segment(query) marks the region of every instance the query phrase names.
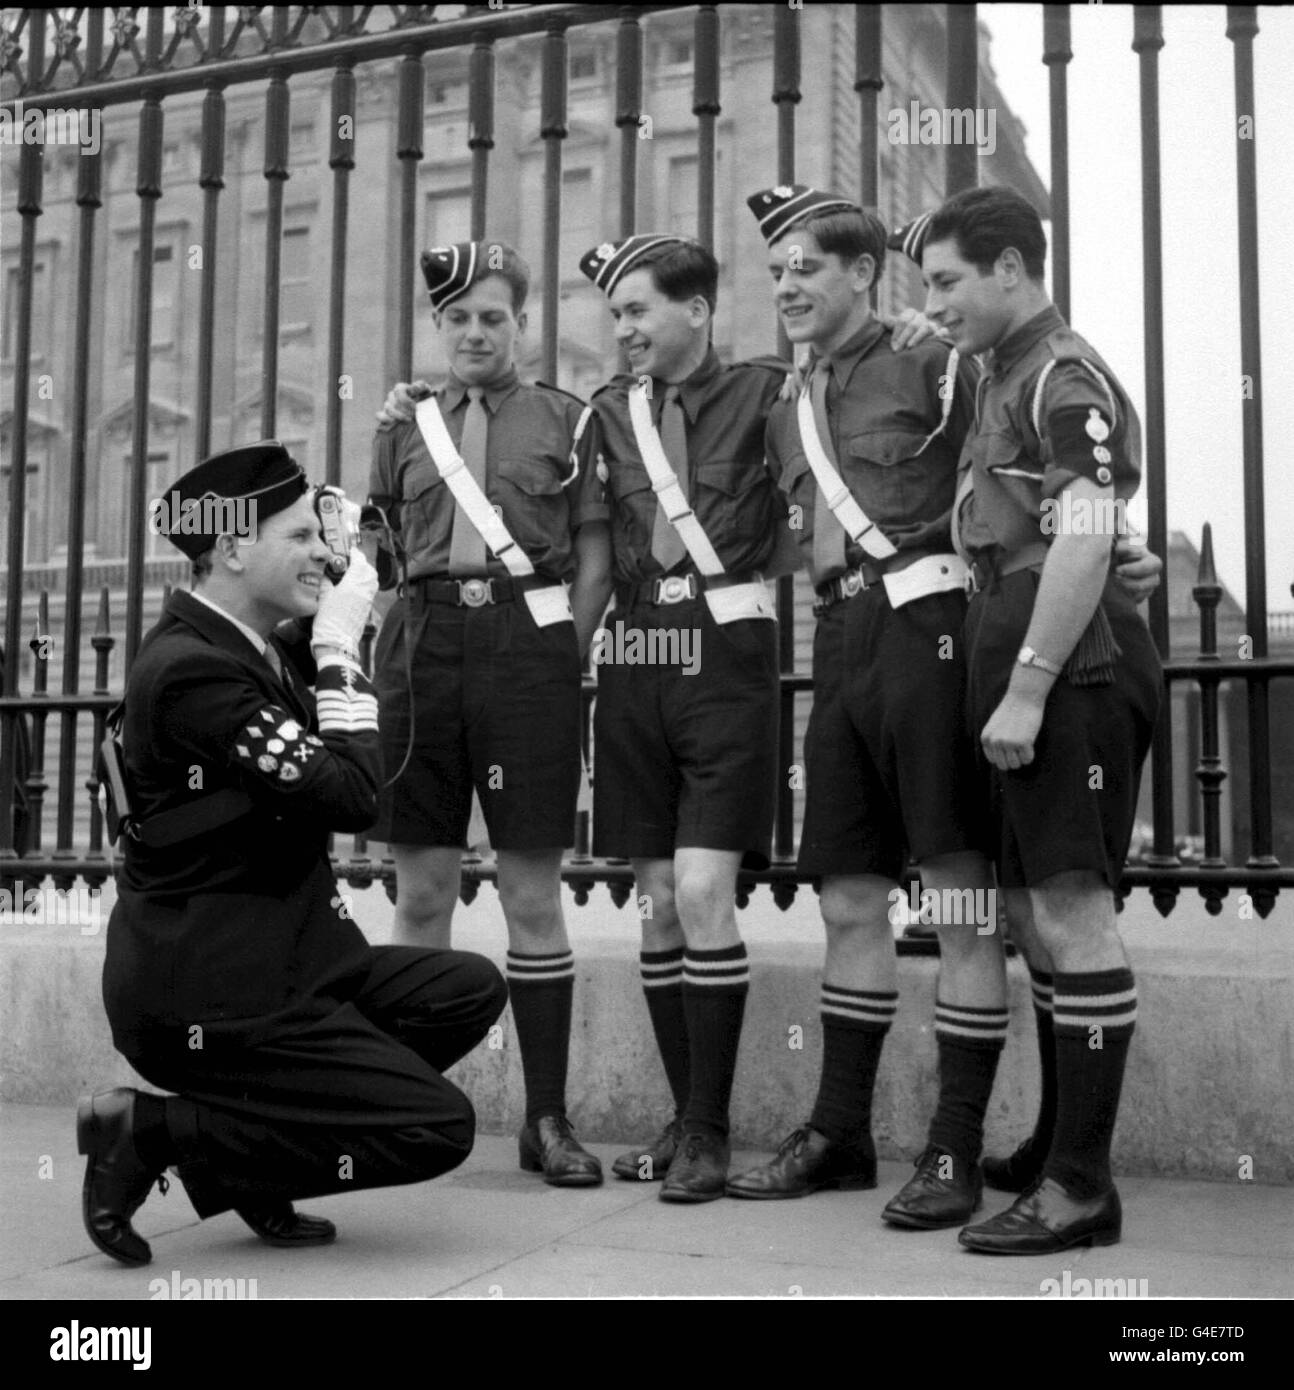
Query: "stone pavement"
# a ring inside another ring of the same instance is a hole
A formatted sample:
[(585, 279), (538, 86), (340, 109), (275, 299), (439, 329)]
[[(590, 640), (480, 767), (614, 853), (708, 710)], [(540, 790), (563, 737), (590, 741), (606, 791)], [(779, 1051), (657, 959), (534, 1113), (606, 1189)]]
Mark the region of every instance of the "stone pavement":
[[(145, 1300), (185, 1289), (182, 1280), (239, 1280), (257, 1299), (574, 1298), (725, 1296), (756, 1298), (803, 1296), (1040, 1298), (1051, 1286), (1082, 1294), (1081, 1280), (1123, 1280), (1104, 1288), (1159, 1299), (1282, 1299), (1294, 1296), (1294, 1200), (1288, 1187), (1133, 1178), (1119, 1180), (1125, 1209), (1125, 1240), (1115, 1247), (1042, 1258), (993, 1259), (960, 1250), (955, 1231), (920, 1233), (890, 1229), (880, 1221), (880, 1209), (911, 1171), (901, 1163), (882, 1163), (878, 1190), (768, 1203), (724, 1200), (692, 1208), (661, 1204), (655, 1186), (609, 1181), (599, 1189), (558, 1190), (518, 1170), (514, 1138), (484, 1135), (462, 1168), (433, 1183), (329, 1197), (302, 1206), (338, 1223), (334, 1246), (290, 1253), (260, 1244), (232, 1213), (199, 1223), (177, 1181), (164, 1198), (155, 1190), (137, 1217), (137, 1227), (152, 1243), (155, 1261), (143, 1270), (120, 1267), (91, 1247), (80, 1224), (79, 1196), (85, 1162), (75, 1152), (73, 1107), (0, 1105), (1, 1297), (10, 1300)], [(1219, 1308), (1208, 1321), (1244, 1321), (1241, 1313)], [(987, 1212), (1009, 1204), (1007, 1195), (989, 1193)], [(591, 1145), (608, 1165), (618, 1145)], [(762, 1155), (747, 1151), (734, 1156), (734, 1166), (756, 1162)]]

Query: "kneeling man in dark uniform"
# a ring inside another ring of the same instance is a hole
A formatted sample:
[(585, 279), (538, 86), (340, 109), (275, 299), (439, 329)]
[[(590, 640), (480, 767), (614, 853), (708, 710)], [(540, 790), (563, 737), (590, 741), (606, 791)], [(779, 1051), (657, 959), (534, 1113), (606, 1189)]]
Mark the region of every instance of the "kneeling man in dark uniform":
[[(268, 441), (213, 456), (168, 490), (167, 534), (194, 561), (195, 589), (173, 595), (135, 658), (126, 693), (123, 741), (133, 823), (108, 934), (103, 993), (116, 1047), (165, 1097), (118, 1087), (80, 1102), (78, 1148), (88, 1156), (82, 1214), (92, 1242), (121, 1263), (143, 1265), (152, 1255), (130, 1220), (166, 1168), (174, 1165), (200, 1217), (234, 1209), (263, 1240), (285, 1246), (325, 1243), (336, 1235), (331, 1222), (295, 1213), (293, 1199), (430, 1179), (459, 1165), (474, 1145), (471, 1102), (441, 1074), (480, 1041), (503, 1008), (507, 988), (492, 963), (466, 952), (368, 946), (330, 869), (328, 834), (366, 829), (376, 817), (380, 759), (376, 702), (358, 661), (359, 641), (377, 585), (376, 571), (357, 547), (335, 587), (323, 580), (329, 555), (304, 473), (278, 442)], [(270, 634), (291, 618), (314, 626), (297, 645)]]
[(1110, 1171), (1111, 1142), (1137, 1009), (1133, 976), (1117, 930), (1114, 895), (1130, 843), (1140, 776), (1160, 702), (1163, 678), (1154, 645), (1133, 601), (1109, 577), (1109, 562), (1140, 475), (1140, 425), (1125, 391), (1096, 351), (1067, 325), (1044, 289), (1045, 234), (1030, 203), (1006, 188), (981, 188), (957, 194), (931, 217), (922, 254), (929, 317), (947, 329), (960, 353), (988, 353), (973, 429), (962, 450), (963, 483), (953, 517), (953, 540), (970, 562), (976, 588), (965, 623), (968, 721), (984, 760), (996, 867), (1014, 927), (1033, 918), (1022, 943), (1032, 971), (1052, 975), (1055, 1110), (1051, 1131), (1038, 1145), (1035, 1178), (1008, 1211), (962, 1231), (959, 1241), (973, 1250), (1006, 1254), (1046, 1254), (1078, 1245), (1115, 1243), (1121, 1235), (1121, 1209)]

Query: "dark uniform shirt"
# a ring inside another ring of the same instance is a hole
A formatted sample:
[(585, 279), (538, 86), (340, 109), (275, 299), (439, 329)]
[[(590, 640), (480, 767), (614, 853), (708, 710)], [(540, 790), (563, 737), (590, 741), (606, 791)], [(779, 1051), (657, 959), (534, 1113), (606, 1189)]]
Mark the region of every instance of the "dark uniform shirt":
[[(516, 542), (526, 551), (537, 573), (555, 582), (569, 579), (574, 571), (574, 534), (584, 523), (607, 520), (609, 515), (593, 465), (597, 450), (596, 420), (590, 417), (578, 446), (573, 447), (574, 432), (584, 408), (577, 397), (552, 387), (520, 382), (515, 371), (485, 389), (483, 402), (489, 414), (484, 492)], [(403, 539), (409, 580), (448, 575), (455, 502), (428, 451), (415, 420), (379, 430), (375, 437), (369, 490), (372, 501), (383, 507)], [(458, 448), (469, 403), (466, 386), (452, 376), (436, 393), (451, 439)], [(507, 566), (490, 554), (482, 576), (507, 577)]]
[[(959, 540), (968, 552), (979, 555), (996, 547), (1008, 555), (1049, 539), (1057, 528), (1042, 523), (1060, 493), (1079, 476), (1104, 487), (1111, 486), (1117, 500), (1134, 495), (1140, 479), (1140, 425), (1134, 408), (1113, 373), (1093, 348), (1067, 325), (1055, 306), (1049, 306), (1005, 339), (990, 355), (978, 395), (975, 429), (966, 442), (961, 466), (974, 468), (974, 488), (959, 510)], [(1041, 397), (1036, 388), (1046, 370)]]
[[(689, 502), (726, 571), (737, 576), (759, 571), (771, 558), (786, 511), (773, 475), (765, 465), (764, 432), (768, 412), (786, 378), (787, 363), (771, 358), (723, 366), (712, 347), (701, 364), (679, 387), (687, 440)], [(603, 467), (613, 503), (612, 530), (615, 581), (625, 585), (659, 576), (661, 567), (650, 551), (658, 501), (635, 441), (629, 410), (629, 390), (639, 382), (634, 375), (618, 375), (594, 395), (592, 403), (601, 421)], [(658, 428), (666, 386), (652, 381), (652, 417)], [(676, 568), (686, 570), (692, 566), (686, 557)]]
[[(826, 403), (837, 470), (868, 518), (880, 527), (898, 550), (950, 550), (949, 523), (956, 487), (957, 459), (971, 422), (977, 371), (971, 363), (959, 361), (955, 383), (947, 380), (950, 348), (935, 339), (897, 353), (890, 348), (890, 330), (874, 317), (832, 357)], [(768, 460), (780, 473), (782, 489), (799, 512), (791, 514), (805, 558), (812, 569), (814, 521), (820, 493), (801, 440), (796, 401), (779, 401), (770, 412), (767, 436)], [(847, 537), (843, 562), (827, 573), (812, 573), (815, 585), (864, 561), (867, 552)], [(953, 389), (951, 412), (943, 431), (931, 438), (942, 417), (943, 392)]]

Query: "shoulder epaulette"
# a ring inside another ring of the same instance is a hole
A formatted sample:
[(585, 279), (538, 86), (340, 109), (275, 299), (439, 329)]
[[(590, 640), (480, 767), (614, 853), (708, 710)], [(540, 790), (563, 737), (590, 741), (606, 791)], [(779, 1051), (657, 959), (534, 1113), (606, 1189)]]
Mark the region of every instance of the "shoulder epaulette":
[(730, 370), (747, 367), (755, 367), (779, 372), (785, 375), (790, 373), (793, 368), (793, 363), (775, 354), (763, 354), (728, 364), (725, 370)]
[(1115, 396), (1104, 374), (1089, 360), (1083, 355), (1069, 351), (1058, 352), (1051, 346), (1052, 356), (1043, 367), (1036, 382), (1031, 405), (1031, 418), (1036, 435), (1041, 439), (1041, 417), (1044, 388), (1051, 373), (1057, 365), (1074, 364), (1086, 370), (1103, 389), (1109, 403), (1112, 423), (1119, 421), (1119, 413)]
[(532, 384), (541, 389), (562, 395), (574, 402), (582, 408), (587, 404), (584, 400), (568, 390), (542, 381), (537, 381)]
[(635, 375), (627, 373), (617, 373), (601, 386), (592, 394), (591, 399), (595, 399), (606, 392), (618, 389), (627, 389), (636, 383), (638, 379)]

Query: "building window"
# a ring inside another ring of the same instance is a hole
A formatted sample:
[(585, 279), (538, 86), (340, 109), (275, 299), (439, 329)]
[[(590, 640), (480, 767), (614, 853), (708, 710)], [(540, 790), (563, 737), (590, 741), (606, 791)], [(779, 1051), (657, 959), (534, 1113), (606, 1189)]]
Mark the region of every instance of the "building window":
[[(171, 470), (169, 453), (164, 451), (150, 451), (146, 457), (146, 508), (154, 498), (163, 498), (167, 487), (174, 481)], [(144, 555), (149, 560), (174, 558), (177, 552), (166, 537), (156, 532), (146, 519), (145, 526)], [(129, 479), (132, 460), (128, 456), (125, 461), (124, 472), (127, 488), (125, 514), (129, 517)], [(124, 553), (128, 553), (128, 537), (122, 548)]]
[[(172, 347), (175, 341), (179, 286), (176, 247), (171, 241), (154, 244), (153, 255), (149, 341), (151, 349)], [(134, 353), (136, 336), (136, 316), (139, 290), (140, 250), (136, 247), (132, 254), (132, 270), (128, 310), (125, 316), (126, 330), (125, 349), (127, 353)]]
[(588, 50), (571, 54), (569, 66), (569, 76), (572, 81), (591, 80), (597, 78), (597, 53), (592, 50)]
[(662, 59), (662, 66), (675, 67), (691, 65), (693, 58), (693, 44), (691, 38), (680, 37), (665, 40), (663, 44)]
[(310, 226), (284, 227), (281, 247), (280, 312), (280, 338), (296, 338), (309, 334), (313, 323), (313, 310), (319, 296), (311, 276), (310, 253)]
[(294, 164), (311, 163), (315, 150), (315, 121), (313, 115), (309, 118), (292, 123), (290, 135), (290, 161)]
[[(38, 256), (32, 263), (32, 297), (29, 360), (37, 361), (45, 359), (51, 327), (50, 283), (45, 256)], [(21, 287), (21, 274), (19, 265), (11, 264), (5, 269), (3, 311), (3, 334), (2, 354), (5, 361), (14, 359), (18, 343), (19, 302)]]
[(698, 217), (698, 159), (694, 156), (672, 157), (669, 162), (667, 200), (669, 230), (676, 235), (696, 236)]
[(427, 214), (425, 248), (445, 246), (470, 239), (471, 227), (471, 212), (470, 191), (466, 189), (455, 189), (440, 193), (429, 194), (426, 201)]
[(592, 169), (586, 168), (564, 171), (562, 180), (561, 219), (559, 247), (559, 281), (572, 281), (577, 284), (587, 283), (579, 271), (578, 264), (581, 256), (600, 240), (594, 206)]

